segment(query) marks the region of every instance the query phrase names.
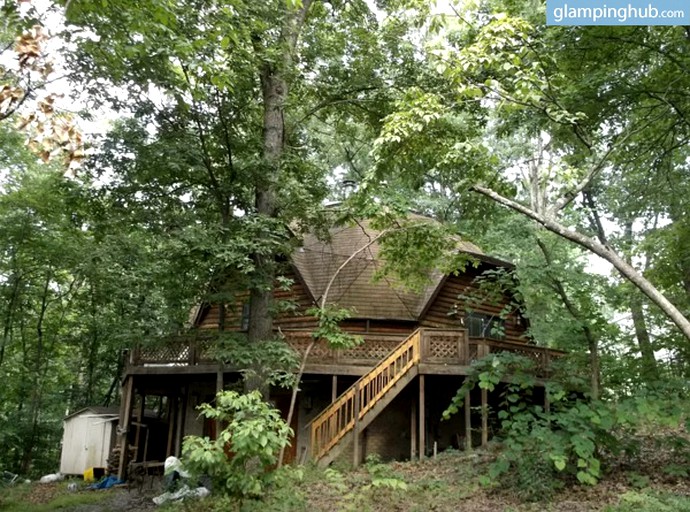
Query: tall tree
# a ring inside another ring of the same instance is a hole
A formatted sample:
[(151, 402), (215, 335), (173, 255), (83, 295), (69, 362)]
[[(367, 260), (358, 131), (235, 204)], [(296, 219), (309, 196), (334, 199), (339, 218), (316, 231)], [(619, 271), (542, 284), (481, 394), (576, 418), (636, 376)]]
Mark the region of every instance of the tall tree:
[(272, 302), (272, 286), (279, 273), (278, 260), (290, 252), (294, 235), (313, 227), (321, 214), (320, 203), (327, 193), (326, 179), (336, 167), (354, 168), (364, 143), (357, 138), (379, 120), (390, 92), (383, 64), (399, 45), (391, 36), (382, 45), (375, 34), (381, 30), (366, 2), (329, 3), (305, 1), (235, 2), (229, 4), (210, 0), (180, 3), (156, 2), (140, 3), (119, 0), (105, 4), (86, 2), (70, 3), (66, 12), (70, 22), (86, 28), (99, 39), (79, 39), (78, 50), (68, 56), (93, 98), (102, 98), (120, 110), (132, 111), (134, 119), (121, 125), (90, 167), (97, 173), (111, 168), (120, 193), (132, 193), (128, 201), (140, 202), (137, 194), (154, 195), (159, 205), (167, 204), (193, 211), (196, 219), (186, 226), (175, 225), (176, 219), (166, 218), (173, 232), (195, 232), (187, 248), (203, 253), (211, 280), (206, 295), (199, 289), (199, 297), (221, 303), (220, 329), (225, 319), (224, 305), (241, 289), (250, 289), (248, 340), (254, 344), (273, 337), (272, 320), (276, 306)]
[[(428, 91), (424, 106), (412, 100), (401, 103), (398, 115), (389, 116), (377, 144), (391, 154), (404, 155), (405, 148), (413, 148), (418, 133), (441, 133), (437, 147), (436, 169), (456, 155), (445, 147), (473, 148), (486, 164), (480, 175), (473, 171), (477, 166), (459, 167), (456, 192), (473, 191), (514, 210), (609, 261), (677, 326), (686, 339), (690, 339), (690, 321), (670, 298), (622, 255), (620, 247), (602, 243), (587, 223), (570, 217), (570, 212), (584, 204), (583, 194), (593, 187), (613, 184), (623, 172), (642, 177), (651, 164), (685, 166), (684, 94), (677, 91), (685, 89), (687, 42), (680, 28), (596, 28), (549, 29), (543, 25), (543, 12), (532, 4), (519, 2), (506, 4), (487, 2), (478, 9), (468, 7), (447, 20), (441, 44), (430, 43), (428, 48), (455, 95), (455, 102), (440, 101), (438, 92)], [(513, 162), (512, 176), (501, 175), (501, 169), (491, 168), (493, 150), (484, 143), (487, 134), (496, 134), (499, 139), (521, 132), (527, 133), (532, 141), (539, 141), (545, 132), (548, 137), (548, 154), (553, 173), (549, 181), (541, 183), (542, 194), (515, 194), (514, 170), (526, 162)], [(436, 130), (461, 113), (479, 113), (474, 126), (485, 127), (483, 136), (464, 136)], [(622, 40), (625, 50), (622, 58), (609, 58), (615, 51), (617, 55)], [(380, 152), (380, 168), (385, 169), (385, 153)], [(397, 164), (404, 168), (408, 161), (401, 159)], [(570, 229), (577, 223), (580, 230)]]

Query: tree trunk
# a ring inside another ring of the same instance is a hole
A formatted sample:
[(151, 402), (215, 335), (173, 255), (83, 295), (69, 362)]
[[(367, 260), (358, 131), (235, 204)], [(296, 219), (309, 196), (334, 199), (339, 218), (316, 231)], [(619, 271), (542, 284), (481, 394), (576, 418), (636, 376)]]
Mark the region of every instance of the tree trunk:
[[(581, 311), (572, 302), (565, 289), (562, 282), (556, 277), (551, 277), (554, 289), (570, 314), (579, 324), (583, 334), (587, 342), (590, 359), (590, 379), (591, 395), (594, 400), (598, 399), (600, 395), (600, 385), (601, 379), (600, 362), (598, 341), (597, 337), (590, 327)], [(544, 256), (547, 266), (552, 267), (552, 259), (548, 249), (541, 239), (537, 238), (537, 242)]]
[(3, 329), (3, 335), (0, 347), (0, 367), (3, 364), (5, 355), (6, 348), (10, 342), (12, 333), (12, 327), (15, 307), (19, 297), (19, 289), (21, 281), (20, 277), (17, 273), (13, 273), (8, 280), (8, 284), (11, 283), (11, 291), (9, 300), (6, 306)]
[[(287, 92), (287, 84), (272, 66), (266, 65), (261, 75), (264, 103), (264, 139), (263, 158), (267, 171), (267, 175), (257, 177), (255, 192), (255, 206), (257, 215), (275, 219), (276, 209), (275, 183), (280, 173), (280, 161), (283, 151), (284, 126), (283, 117), (284, 102)], [(273, 335), (273, 319), (272, 315), (273, 285), (275, 278), (275, 262), (273, 256), (256, 252), (252, 257), (254, 265), (254, 283), (250, 292), (249, 311), (248, 340), (254, 344), (271, 339)], [(245, 391), (260, 390), (266, 397), (269, 390), (265, 389), (264, 376), (260, 374), (258, 368), (254, 368), (253, 374), (245, 380)]]
[(514, 210), (528, 217), (543, 226), (548, 230), (585, 248), (609, 262), (628, 280), (647, 296), (650, 300), (660, 308), (663, 312), (680, 330), (690, 342), (690, 321), (661, 293), (643, 276), (612, 249), (576, 231), (572, 230), (555, 220), (545, 217), (514, 201), (504, 197), (492, 190), (480, 185), (474, 185), (471, 190), (486, 196), (498, 203)]
[[(260, 77), (263, 99), (263, 153), (261, 175), (257, 174), (255, 181), (255, 209), (258, 216), (272, 219), (276, 218), (277, 205), (276, 198), (276, 184), (280, 175), (285, 139), (284, 108), (289, 89), (285, 74), (291, 68), (292, 58), (296, 43), (310, 5), (310, 0), (303, 0), (302, 6), (288, 16), (282, 28), (278, 43), (282, 49), (281, 62), (265, 59), (261, 68)], [(273, 301), (273, 286), (275, 279), (275, 254), (267, 254), (258, 252), (252, 255), (254, 266), (254, 282), (250, 292), (248, 338), (251, 344), (271, 339), (273, 335), (272, 305)], [(257, 375), (245, 382), (245, 390), (249, 391), (258, 389), (264, 392), (263, 376)], [(261, 41), (257, 39), (256, 44), (258, 53)]]
[[(658, 370), (651, 341), (646, 323), (644, 311), (642, 302), (635, 292), (629, 297), (629, 306), (635, 334), (642, 359), (642, 375), (645, 380), (650, 381), (654, 381), (658, 379)], [(632, 266), (632, 243), (633, 239), (632, 226), (632, 221), (626, 221), (624, 229), (624, 233), (626, 248), (625, 260), (628, 264)]]
[(642, 359), (642, 374), (646, 381), (654, 381), (658, 380), (658, 369), (653, 348), (647, 327), (642, 303), (638, 297), (634, 296), (630, 298), (630, 308), (632, 320)]

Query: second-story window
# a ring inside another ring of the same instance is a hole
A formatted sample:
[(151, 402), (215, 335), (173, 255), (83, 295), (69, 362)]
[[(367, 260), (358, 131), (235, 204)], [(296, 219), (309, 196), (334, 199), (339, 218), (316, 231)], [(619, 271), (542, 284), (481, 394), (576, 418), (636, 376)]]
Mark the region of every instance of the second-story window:
[(248, 302), (243, 304), (242, 309), (240, 325), (240, 331), (248, 331), (249, 327), (250, 313), (250, 306)]
[(501, 340), (505, 339), (505, 321), (499, 317), (485, 314), (472, 312), (467, 315), (465, 319), (465, 325), (468, 330), (470, 337), (477, 337), (497, 340)]

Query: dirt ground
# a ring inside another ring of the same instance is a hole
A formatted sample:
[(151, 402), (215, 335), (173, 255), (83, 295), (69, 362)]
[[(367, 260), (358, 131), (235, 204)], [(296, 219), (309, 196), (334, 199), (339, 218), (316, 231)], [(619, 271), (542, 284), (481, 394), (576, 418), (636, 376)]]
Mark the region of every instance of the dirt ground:
[[(466, 455), (456, 453), (421, 462), (398, 462), (364, 466), (355, 471), (332, 469), (327, 471), (305, 468), (304, 475), (287, 488), (266, 497), (265, 502), (257, 502), (251, 510), (265, 511), (384, 512), (398, 511), (405, 512), (538, 512), (599, 512), (607, 510), (620, 511), (690, 511), (690, 477), (672, 477), (650, 463), (654, 458), (648, 455), (645, 467), (626, 465), (618, 467), (604, 477), (601, 483), (595, 486), (569, 485), (559, 491), (547, 501), (528, 503), (521, 500), (512, 492), (483, 486), (478, 483), (478, 474), (491, 457), (490, 453)], [(66, 482), (45, 485), (36, 483), (26, 487), (19, 507), (7, 509), (13, 512), (40, 512), (56, 510), (75, 512), (144, 512), (159, 509), (151, 499), (163, 492), (162, 478), (149, 476), (145, 481), (123, 487), (96, 491), (85, 490), (82, 483), (78, 491), (69, 493)], [(209, 510), (213, 507), (190, 503), (184, 510)], [(654, 501), (658, 496), (670, 498), (672, 502), (659, 502), (661, 508), (655, 508)], [(404, 482), (404, 488), (392, 488), (390, 482)], [(633, 504), (640, 499), (645, 503), (641, 508)], [(376, 479), (389, 484), (377, 487)], [(68, 503), (59, 503), (64, 498), (73, 500)], [(0, 502), (0, 512), (5, 510)]]
[[(21, 501), (26, 504), (26, 510), (59, 510), (73, 512), (141, 512), (153, 510), (158, 507), (153, 503), (152, 498), (162, 493), (160, 481), (153, 481), (151, 485), (139, 486), (124, 486), (103, 490), (87, 490), (84, 484), (75, 479), (74, 483), (78, 482), (79, 490), (72, 492), (66, 490), (68, 482), (63, 482), (48, 484), (33, 483), (29, 484)], [(60, 503), (61, 498), (67, 498), (75, 503)], [(5, 510), (0, 505), (0, 511)]]

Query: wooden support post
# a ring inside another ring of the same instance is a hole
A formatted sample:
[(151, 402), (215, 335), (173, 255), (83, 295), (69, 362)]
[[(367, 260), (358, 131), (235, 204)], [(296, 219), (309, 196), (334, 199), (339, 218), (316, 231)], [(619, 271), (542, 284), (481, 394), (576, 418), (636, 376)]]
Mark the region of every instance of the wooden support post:
[(331, 392), (331, 403), (335, 402), (335, 401), (337, 397), (337, 379), (338, 381), (337, 375), (333, 375), (332, 377), (332, 381), (331, 386), (332, 387)]
[(424, 460), (426, 444), (425, 433), (425, 375), (419, 375), (419, 459), (420, 461)]
[(171, 395), (168, 396), (169, 403), (168, 404), (168, 438), (166, 452), (166, 457), (173, 455), (174, 438), (175, 430), (175, 425), (177, 414), (177, 400), (178, 402), (177, 391)]
[(186, 419), (186, 412), (188, 405), (189, 391), (189, 387), (188, 385), (184, 387), (182, 394), (178, 412), (178, 420), (175, 444), (175, 456), (179, 458), (181, 455), (181, 450), (182, 440), (184, 436), (185, 423)]
[(361, 462), (360, 445), (359, 413), (361, 404), (360, 399), (360, 391), (359, 384), (357, 384), (355, 389), (354, 404), (354, 416), (353, 439), (353, 467), (357, 468)]
[[(216, 376), (216, 394), (221, 393), (224, 389), (224, 378), (222, 362)], [(215, 429), (216, 439), (218, 439), (220, 435), (222, 428), (222, 422), (220, 418), (215, 419)]]
[(481, 442), (484, 449), (488, 444), (488, 389), (481, 389), (481, 404), (482, 426)]
[(472, 448), (472, 439), (471, 416), (471, 407), (470, 390), (465, 393), (464, 413), (465, 425), (465, 449), (470, 452)]
[(223, 367), (221, 366), (218, 370), (216, 376), (216, 393), (221, 393), (224, 389), (224, 376)]
[(148, 456), (148, 449), (150, 432), (150, 428), (147, 428), (146, 431), (145, 441), (144, 445), (144, 449), (142, 458), (142, 462), (145, 464), (146, 463), (148, 459), (147, 454)]
[(548, 415), (550, 412), (550, 401), (548, 393), (548, 391), (545, 386), (544, 389), (544, 410)]
[(137, 427), (134, 444), (135, 449), (134, 456), (134, 462), (137, 462), (139, 457), (139, 446), (141, 437), (141, 433), (145, 411), (145, 395), (143, 392), (139, 395), (140, 399), (140, 403), (137, 412)]
[(417, 449), (416, 442), (417, 444), (417, 419), (416, 402), (412, 399), (411, 408), (411, 442), (410, 451), (411, 449), (410, 458), (411, 461), (415, 460)]
[(124, 480), (126, 477), (126, 470), (128, 462), (129, 448), (128, 433), (131, 422), (131, 417), (134, 389), (133, 376), (126, 376), (122, 392), (122, 399), (118, 429), (120, 452), (120, 459), (118, 469), (118, 479)]
[(464, 334), (464, 330), (462, 335), (458, 335), (458, 345), (457, 347), (459, 364), (464, 365), (469, 365), (468, 356), (469, 351), (468, 348), (468, 338)]
[(189, 347), (188, 363), (191, 367), (197, 363), (197, 342), (196, 340), (192, 340)]

